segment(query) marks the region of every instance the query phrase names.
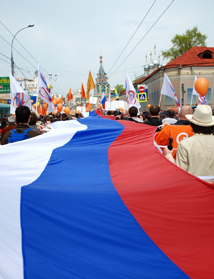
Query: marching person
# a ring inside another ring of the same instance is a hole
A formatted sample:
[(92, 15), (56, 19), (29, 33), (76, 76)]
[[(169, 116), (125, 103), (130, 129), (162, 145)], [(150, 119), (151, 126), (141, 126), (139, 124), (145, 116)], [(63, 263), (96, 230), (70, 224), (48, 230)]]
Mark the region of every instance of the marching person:
[(186, 117), (190, 122), (190, 126), (191, 125), (194, 132), (193, 136), (180, 142), (177, 151), (176, 160), (175, 162), (172, 156), (172, 152), (167, 148), (164, 149), (163, 154), (167, 158), (186, 171), (196, 176), (214, 176), (214, 138), (213, 134), (214, 130), (214, 116), (212, 116), (212, 110), (210, 106), (206, 105), (198, 105), (193, 114), (187, 114)]
[(31, 114), (30, 109), (26, 106), (20, 106), (18, 107), (17, 107), (15, 112), (16, 116), (16, 124), (17, 124), (16, 128), (9, 131), (5, 134), (2, 141), (2, 145), (9, 143), (10, 143), (23, 140), (29, 138), (35, 137), (36, 136), (41, 135), (41, 132), (39, 131), (33, 131), (28, 124), (30, 120), (31, 116)]
[(162, 130), (155, 134), (155, 145), (157, 145), (158, 149), (163, 151), (165, 147), (169, 145), (169, 140), (171, 137), (172, 141), (173, 152), (172, 155), (175, 160), (176, 159), (176, 155), (177, 149), (179, 142), (180, 142), (185, 139), (192, 136), (194, 133), (190, 124), (186, 117), (187, 114), (193, 114), (193, 109), (189, 106), (183, 106), (180, 111), (179, 116), (178, 114), (179, 119), (175, 124), (171, 125), (166, 124), (162, 129)]

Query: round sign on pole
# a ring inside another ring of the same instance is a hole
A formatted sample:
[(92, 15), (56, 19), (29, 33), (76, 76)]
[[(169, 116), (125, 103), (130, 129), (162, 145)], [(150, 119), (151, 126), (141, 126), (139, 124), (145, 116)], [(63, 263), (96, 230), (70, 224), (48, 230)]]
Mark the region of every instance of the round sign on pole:
[(143, 86), (139, 86), (138, 89), (140, 93), (143, 93), (145, 91), (145, 87)]

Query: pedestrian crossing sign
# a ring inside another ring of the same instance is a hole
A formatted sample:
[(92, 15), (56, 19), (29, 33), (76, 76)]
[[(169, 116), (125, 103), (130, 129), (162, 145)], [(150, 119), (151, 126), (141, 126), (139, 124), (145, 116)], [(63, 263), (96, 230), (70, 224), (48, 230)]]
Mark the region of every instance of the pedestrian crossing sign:
[(145, 92), (141, 93), (138, 93), (137, 95), (139, 103), (140, 102), (147, 102), (147, 93)]

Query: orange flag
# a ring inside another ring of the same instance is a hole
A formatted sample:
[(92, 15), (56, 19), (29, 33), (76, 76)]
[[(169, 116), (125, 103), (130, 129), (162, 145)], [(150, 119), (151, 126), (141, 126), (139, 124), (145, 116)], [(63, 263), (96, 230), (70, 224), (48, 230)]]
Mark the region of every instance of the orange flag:
[(88, 101), (88, 103), (86, 103), (85, 108), (86, 108), (86, 112), (90, 112), (92, 108), (92, 103), (91, 105)]
[(71, 88), (70, 88), (68, 93), (67, 100), (68, 101), (72, 99), (73, 97), (72, 93), (71, 92)]
[(60, 103), (63, 104), (63, 96), (61, 96)]
[(40, 116), (42, 114), (42, 110), (41, 105), (40, 103), (37, 107), (37, 112)]
[(54, 101), (55, 97), (53, 93), (52, 97), (52, 101)]
[(85, 97), (85, 92), (84, 87), (82, 82), (81, 86), (81, 90), (80, 95), (81, 93), (81, 98), (85, 98), (86, 96)]
[(88, 79), (87, 84), (87, 92), (86, 101), (88, 101), (90, 96), (90, 90), (94, 88), (95, 86), (95, 84), (93, 78), (91, 74), (91, 71), (89, 71)]

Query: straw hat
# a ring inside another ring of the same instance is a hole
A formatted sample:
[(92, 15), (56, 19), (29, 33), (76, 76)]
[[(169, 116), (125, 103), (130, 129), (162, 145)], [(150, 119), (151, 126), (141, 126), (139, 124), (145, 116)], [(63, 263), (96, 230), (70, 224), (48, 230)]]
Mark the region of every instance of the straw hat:
[(186, 116), (187, 119), (192, 123), (196, 125), (201, 126), (207, 127), (214, 126), (214, 116), (212, 116), (212, 110), (210, 106), (206, 105), (198, 105), (195, 110), (193, 114), (192, 115), (188, 114)]

